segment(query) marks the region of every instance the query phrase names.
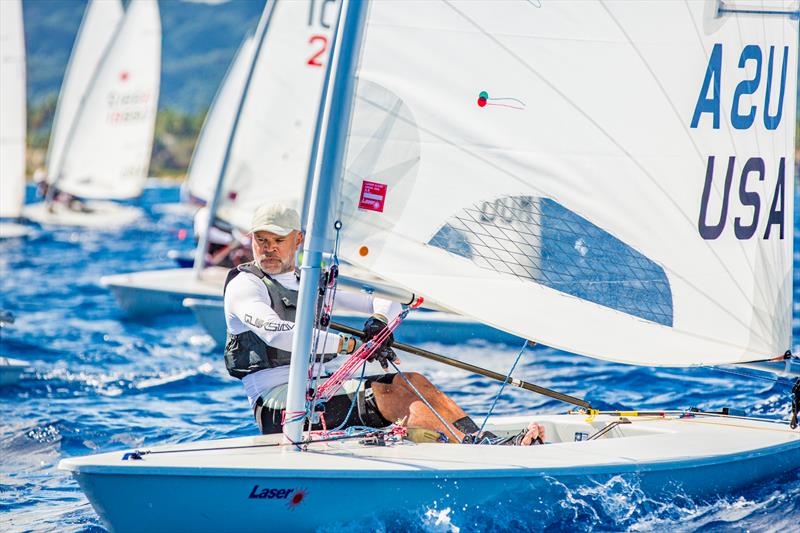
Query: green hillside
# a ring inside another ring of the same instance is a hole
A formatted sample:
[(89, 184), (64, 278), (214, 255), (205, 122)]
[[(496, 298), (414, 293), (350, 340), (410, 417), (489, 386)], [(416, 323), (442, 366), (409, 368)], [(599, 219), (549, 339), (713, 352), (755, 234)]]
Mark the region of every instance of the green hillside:
[[(210, 3), (206, 1), (159, 0), (163, 35), (161, 88), (155, 142), (150, 171), (151, 175), (182, 174), (187, 167), (195, 139), (208, 107), (237, 49), (245, 35), (254, 30), (265, 0), (234, 0)], [(29, 146), (28, 173), (43, 164), (57, 96), (86, 4), (87, 0), (23, 0), (23, 10), (27, 55)]]

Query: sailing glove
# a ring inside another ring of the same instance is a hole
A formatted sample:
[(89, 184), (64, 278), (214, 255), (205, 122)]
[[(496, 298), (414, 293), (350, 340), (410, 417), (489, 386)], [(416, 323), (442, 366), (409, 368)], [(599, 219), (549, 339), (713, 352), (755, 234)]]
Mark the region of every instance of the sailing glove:
[[(373, 315), (364, 323), (363, 335), (363, 339), (365, 343), (377, 336), (386, 328), (387, 324), (383, 317), (378, 315)], [(381, 347), (390, 348), (395, 340), (391, 332)]]
[[(397, 359), (397, 354), (391, 349), (394, 339), (392, 332), (378, 349), (374, 351), (367, 361), (370, 362), (378, 361), (384, 371), (388, 370), (389, 364)], [(368, 342), (386, 328), (386, 322), (381, 316), (373, 315), (366, 322), (364, 326), (364, 342)]]

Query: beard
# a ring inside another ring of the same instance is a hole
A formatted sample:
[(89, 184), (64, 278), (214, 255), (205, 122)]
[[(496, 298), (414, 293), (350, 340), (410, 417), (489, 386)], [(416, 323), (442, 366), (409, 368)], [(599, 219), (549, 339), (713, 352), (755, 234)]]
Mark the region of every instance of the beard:
[(282, 260), (280, 257), (272, 255), (262, 255), (257, 257), (261, 270), (267, 274), (274, 275), (280, 274), (294, 270), (293, 262), (291, 259), (287, 260)]

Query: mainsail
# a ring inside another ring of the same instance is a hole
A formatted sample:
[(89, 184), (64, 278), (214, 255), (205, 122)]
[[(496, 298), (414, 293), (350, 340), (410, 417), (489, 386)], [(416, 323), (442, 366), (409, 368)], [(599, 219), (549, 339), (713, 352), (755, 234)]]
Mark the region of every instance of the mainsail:
[[(153, 0), (132, 0), (125, 14), (99, 59), (91, 57), (97, 65), (87, 85), (81, 94), (79, 102), (74, 108), (72, 121), (62, 124), (70, 118), (67, 112), (59, 114), (59, 131), (67, 129), (62, 146), (58, 137), (50, 159), (56, 166), (50, 169), (50, 178), (62, 190), (81, 197), (122, 199), (136, 197), (141, 193), (149, 166), (160, 82), (161, 30), (157, 3)], [(92, 10), (104, 6), (107, 2), (92, 2), (69, 72), (70, 81), (75, 76), (85, 76), (91, 67), (89, 59), (85, 67), (74, 67), (74, 62), (80, 55), (84, 35), (88, 30)], [(70, 106), (74, 105), (74, 97), (70, 96)], [(107, 13), (107, 21), (115, 16)]]
[(12, 0), (0, 3), (0, 81), (1, 85), (0, 94), (0, 217), (19, 217), (24, 201), (25, 179), (26, 96), (25, 47), (23, 28), (22, 6), (20, 0)]
[(332, 31), (338, 11), (338, 2), (302, 2), (276, 1), (261, 51), (258, 57), (231, 149), (230, 160), (223, 180), (217, 216), (240, 229), (246, 230), (255, 207), (266, 201), (281, 202), (299, 208), (303, 199), (309, 160)]
[(199, 136), (188, 171), (185, 189), (190, 195), (210, 203), (219, 179), (227, 142), (231, 132), (239, 102), (244, 90), (248, 67), (252, 61), (254, 50), (254, 41), (252, 35), (243, 41), (210, 107)]
[(53, 183), (59, 175), (62, 166), (63, 150), (84, 96), (107, 48), (123, 16), (123, 9), (120, 0), (110, 0), (106, 1), (90, 0), (79, 29), (62, 84), (55, 113), (46, 161), (48, 182)]
[(543, 344), (588, 356), (634, 364), (675, 366), (732, 363), (772, 358), (791, 346), (793, 181), (798, 35), (797, 19), (760, 13), (720, 11), (720, 2), (490, 1), (373, 2), (366, 18), (338, 215), (343, 224), (341, 254), (345, 259), (462, 314)]

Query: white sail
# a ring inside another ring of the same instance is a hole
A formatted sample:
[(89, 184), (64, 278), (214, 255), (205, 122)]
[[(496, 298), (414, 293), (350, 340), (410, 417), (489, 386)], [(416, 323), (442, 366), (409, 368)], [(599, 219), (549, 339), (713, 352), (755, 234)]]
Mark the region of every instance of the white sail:
[(113, 39), (104, 55), (93, 80), (81, 104), (66, 141), (63, 161), (57, 181), (59, 188), (79, 197), (121, 199), (136, 197), (140, 194), (146, 178), (151, 153), (160, 81), (161, 29), (157, 2), (153, 0), (132, 0)]
[(91, 0), (87, 7), (76, 38), (60, 91), (52, 128), (47, 157), (47, 178), (50, 183), (54, 182), (60, 173), (64, 147), (68, 136), (72, 130), (74, 121), (82, 100), (99, 65), (104, 53), (113, 37), (123, 16), (123, 9), (120, 0)]
[(246, 82), (248, 67), (252, 61), (254, 50), (254, 41), (252, 36), (245, 39), (238, 51), (210, 107), (197, 141), (189, 168), (185, 189), (190, 195), (210, 203), (219, 179), (228, 139), (231, 133), (238, 105)]
[(22, 6), (20, 0), (11, 0), (0, 3), (0, 101), (0, 217), (19, 217), (24, 200), (25, 176), (26, 99), (25, 48), (23, 27)]
[(276, 1), (261, 51), (257, 60), (233, 143), (217, 211), (218, 217), (246, 231), (254, 209), (262, 203), (272, 200), (300, 208), (304, 192), (309, 159), (332, 33), (338, 11), (338, 2), (308, 2)]
[(674, 366), (741, 362), (777, 356), (791, 346), (793, 189), (798, 27), (796, 17), (719, 11), (718, 1), (681, 2), (537, 1), (491, 2), (467, 1), (376, 2), (369, 6), (338, 214), (344, 223), (342, 249), (344, 258), (449, 308), (515, 334), (567, 351), (633, 364)]

